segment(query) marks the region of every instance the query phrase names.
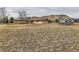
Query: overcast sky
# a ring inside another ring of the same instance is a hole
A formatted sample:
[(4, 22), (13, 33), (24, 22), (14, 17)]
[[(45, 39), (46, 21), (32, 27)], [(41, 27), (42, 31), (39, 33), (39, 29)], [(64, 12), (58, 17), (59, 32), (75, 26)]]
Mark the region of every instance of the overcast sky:
[(8, 7), (6, 8), (9, 14), (9, 16), (17, 17), (19, 15), (14, 11), (18, 10), (17, 11), (21, 9), (25, 9), (27, 13), (27, 16), (40, 16), (49, 15), (53, 15), (64, 14), (74, 18), (79, 18), (79, 7)]

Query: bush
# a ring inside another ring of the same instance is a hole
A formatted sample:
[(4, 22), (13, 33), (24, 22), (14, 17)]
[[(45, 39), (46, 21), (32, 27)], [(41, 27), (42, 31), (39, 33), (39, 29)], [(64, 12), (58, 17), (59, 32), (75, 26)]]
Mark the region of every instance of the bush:
[(59, 19), (56, 19), (55, 22), (59, 22)]
[(10, 19), (10, 23), (13, 23), (14, 21), (14, 17), (11, 17)]

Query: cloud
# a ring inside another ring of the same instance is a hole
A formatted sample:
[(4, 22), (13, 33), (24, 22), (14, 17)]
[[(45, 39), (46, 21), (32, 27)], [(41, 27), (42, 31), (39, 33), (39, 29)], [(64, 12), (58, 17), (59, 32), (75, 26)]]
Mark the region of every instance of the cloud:
[(27, 13), (28, 16), (41, 16), (45, 15), (58, 14), (65, 14), (75, 18), (79, 18), (79, 7), (8, 7), (7, 9), (11, 16), (17, 17), (17, 13), (13, 12), (16, 10), (25, 9)]

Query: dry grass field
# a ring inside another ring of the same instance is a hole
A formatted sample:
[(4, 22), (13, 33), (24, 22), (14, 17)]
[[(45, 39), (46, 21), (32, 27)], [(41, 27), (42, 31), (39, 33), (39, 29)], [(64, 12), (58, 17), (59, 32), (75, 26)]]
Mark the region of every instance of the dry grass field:
[(0, 24), (0, 51), (3, 52), (52, 52), (50, 51), (55, 52), (57, 52), (70, 51), (68, 52), (73, 51), (79, 51), (79, 24), (70, 25), (66, 25), (52, 24), (43, 24), (39, 25), (29, 24)]

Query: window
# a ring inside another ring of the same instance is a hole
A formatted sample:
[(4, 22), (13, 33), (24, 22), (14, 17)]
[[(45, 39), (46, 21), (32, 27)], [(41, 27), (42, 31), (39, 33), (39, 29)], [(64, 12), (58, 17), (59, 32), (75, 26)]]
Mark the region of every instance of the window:
[(66, 20), (65, 22), (67, 22)]
[(70, 20), (69, 22), (71, 22)]

